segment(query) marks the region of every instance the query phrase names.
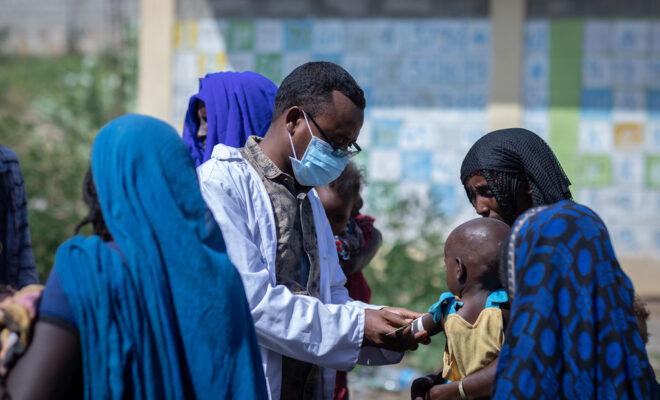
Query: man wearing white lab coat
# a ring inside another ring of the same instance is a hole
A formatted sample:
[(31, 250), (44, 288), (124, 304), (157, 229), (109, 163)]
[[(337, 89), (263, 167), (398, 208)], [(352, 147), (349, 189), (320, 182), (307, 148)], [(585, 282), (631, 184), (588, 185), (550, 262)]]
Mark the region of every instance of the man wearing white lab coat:
[(363, 122), (365, 102), (362, 90), (346, 71), (333, 63), (315, 62), (301, 65), (283, 81), (276, 98), (272, 124), (263, 139), (252, 137), (242, 150), (219, 145), (214, 148), (212, 158), (197, 169), (203, 196), (222, 230), (229, 256), (241, 275), (257, 333), (270, 399), (332, 398), (335, 370), (350, 370), (358, 363), (370, 365), (400, 362), (402, 351), (416, 348), (422, 336), (412, 337), (408, 328), (392, 333), (421, 314), (399, 308), (377, 307), (350, 300), (345, 285), (345, 277), (338, 262), (334, 238), (323, 208), (312, 187), (326, 184), (337, 177), (350, 157), (359, 150), (356, 141)]

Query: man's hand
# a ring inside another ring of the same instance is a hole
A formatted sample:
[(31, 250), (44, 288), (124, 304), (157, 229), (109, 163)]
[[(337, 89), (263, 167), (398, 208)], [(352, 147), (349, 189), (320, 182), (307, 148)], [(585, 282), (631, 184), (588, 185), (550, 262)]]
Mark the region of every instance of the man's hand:
[[(424, 315), (424, 314), (404, 308), (400, 307), (385, 307), (381, 310), (383, 310), (396, 314), (404, 318), (408, 321), (408, 324), (410, 324), (416, 319)], [(415, 334), (414, 338), (416, 342), (426, 345), (431, 343), (430, 336), (428, 332), (423, 332)]]
[(370, 345), (387, 349), (389, 350), (402, 352), (408, 350), (415, 350), (418, 346), (418, 342), (427, 341), (428, 337), (424, 331), (417, 335), (413, 335), (411, 331), (410, 318), (405, 318), (395, 313), (388, 311), (388, 307), (380, 310), (365, 310), (365, 328), (363, 345)]
[(405, 319), (410, 323), (424, 314), (404, 308), (400, 307), (391, 307), (388, 306), (381, 309), (392, 313), (396, 314)]

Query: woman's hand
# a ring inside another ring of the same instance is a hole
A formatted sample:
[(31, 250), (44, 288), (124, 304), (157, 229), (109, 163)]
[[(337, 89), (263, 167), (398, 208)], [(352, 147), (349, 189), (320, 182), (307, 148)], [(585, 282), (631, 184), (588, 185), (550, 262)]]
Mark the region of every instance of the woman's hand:
[[(498, 358), (495, 358), (488, 366), (469, 375), (463, 379), (463, 389), (469, 399), (480, 398), (488, 398), (491, 394), (494, 386), (497, 368)], [(449, 399), (454, 400), (460, 398), (460, 394), (458, 388), (458, 382), (451, 382), (453, 383), (442, 384), (434, 386), (429, 390), (429, 394), (425, 400), (442, 400)]]
[(454, 382), (444, 384), (436, 385), (431, 388), (428, 393), (428, 397), (425, 399), (432, 400), (454, 400), (460, 398), (460, 394), (458, 388), (458, 383)]
[(429, 391), (435, 383), (438, 375), (432, 374), (426, 376), (418, 378), (414, 380), (411, 386), (411, 400), (425, 400)]
[(3, 299), (0, 303), (0, 376), (6, 377), (9, 369), (25, 351), (29, 344), (32, 335), (38, 307), (43, 291), (44, 286), (33, 284), (27, 286), (16, 292), (8, 288), (2, 292)]

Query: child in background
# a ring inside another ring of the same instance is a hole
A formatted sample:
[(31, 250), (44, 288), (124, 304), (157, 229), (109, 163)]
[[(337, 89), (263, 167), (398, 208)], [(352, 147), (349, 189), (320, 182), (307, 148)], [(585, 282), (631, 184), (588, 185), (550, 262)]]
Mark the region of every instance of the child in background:
[[(362, 271), (374, 257), (382, 242), (382, 235), (374, 226), (374, 218), (359, 213), (363, 203), (360, 193), (362, 182), (362, 175), (355, 165), (351, 162), (347, 166), (339, 178), (327, 186), (315, 188), (323, 205), (335, 237), (340, 264), (347, 278), (346, 286), (352, 299), (368, 303), (372, 294)], [(334, 400), (343, 400), (348, 399), (348, 393), (346, 372), (338, 370), (336, 379), (334, 396)]]
[(327, 186), (316, 188), (335, 236), (340, 264), (347, 278), (346, 286), (352, 299), (369, 303), (370, 298), (370, 290), (362, 271), (374, 257), (382, 243), (382, 235), (374, 226), (374, 218), (360, 213), (363, 203), (360, 193), (362, 185), (362, 175), (355, 165), (351, 162), (347, 166), (339, 178)]
[(490, 218), (479, 218), (464, 223), (451, 232), (445, 244), (444, 258), (446, 267), (446, 281), (450, 291), (442, 294), (438, 302), (431, 306), (428, 313), (413, 322), (413, 333), (424, 329), (431, 335), (444, 331), (446, 336), (446, 342), (441, 373), (417, 379), (411, 389), (412, 399), (423, 399), (430, 388), (435, 384), (450, 383), (455, 386), (456, 394), (455, 398), (468, 398), (462, 384), (462, 379), (488, 365), (497, 358), (504, 339), (504, 332), (509, 312), (508, 296), (502, 288), (499, 277), (500, 248), (509, 235), (510, 229), (508, 225), (498, 220)]

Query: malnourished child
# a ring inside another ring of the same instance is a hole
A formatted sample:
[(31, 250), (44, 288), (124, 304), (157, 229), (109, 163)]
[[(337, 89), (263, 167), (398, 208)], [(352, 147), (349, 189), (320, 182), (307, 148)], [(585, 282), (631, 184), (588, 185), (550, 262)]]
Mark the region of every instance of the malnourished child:
[(423, 397), (425, 393), (419, 394), (420, 388), (427, 391), (433, 384), (457, 382), (458, 395), (462, 398), (467, 398), (462, 382), (463, 378), (485, 367), (498, 357), (504, 338), (504, 333), (509, 311), (508, 295), (502, 288), (499, 277), (500, 249), (508, 236), (510, 229), (508, 225), (498, 220), (490, 218), (479, 218), (464, 223), (451, 232), (445, 243), (444, 259), (446, 267), (446, 282), (450, 292), (443, 293), (438, 301), (430, 307), (429, 312), (413, 322), (413, 332), (427, 330), (431, 336), (444, 330), (446, 341), (441, 374), (420, 378), (428, 381), (427, 386), (417, 380), (412, 389), (414, 398)]

